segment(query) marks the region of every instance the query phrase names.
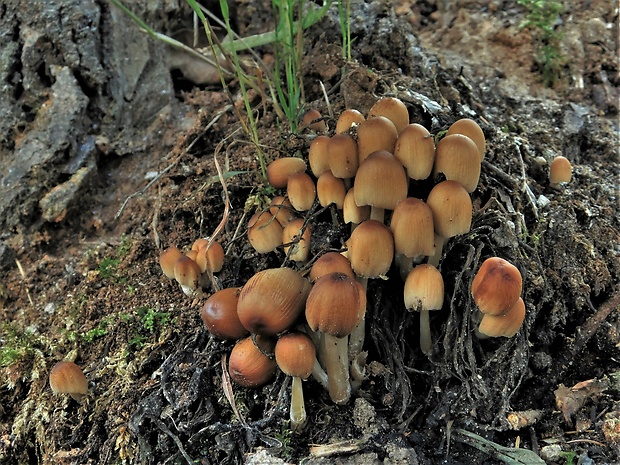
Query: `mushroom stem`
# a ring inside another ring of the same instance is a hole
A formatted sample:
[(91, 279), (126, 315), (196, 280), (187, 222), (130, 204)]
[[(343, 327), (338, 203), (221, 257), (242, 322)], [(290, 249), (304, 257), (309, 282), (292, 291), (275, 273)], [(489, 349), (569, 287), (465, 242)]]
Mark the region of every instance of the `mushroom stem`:
[(431, 338), (430, 324), (429, 317), (429, 311), (425, 310), (419, 310), (420, 316), (420, 347), (423, 353), (428, 356), (431, 352), (432, 343)]
[(441, 256), (442, 258), (443, 247), (448, 240), (442, 236), (435, 234), (435, 251), (434, 255), (430, 256), (427, 263), (436, 267), (438, 267)]
[(372, 206), (371, 209), (370, 219), (376, 220), (382, 223), (384, 223), (384, 209), (382, 208)]
[(312, 372), (313, 377), (324, 389), (328, 390), (328, 376), (318, 360), (315, 360), (314, 366)]
[[(349, 360), (353, 362), (360, 353), (361, 353), (365, 338), (365, 313), (361, 320), (356, 326), (351, 333), (349, 337), (349, 347), (348, 351), (349, 355)], [(359, 283), (363, 286), (365, 294), (367, 290), (368, 278), (358, 276), (357, 279)]]
[(328, 378), (328, 390), (330, 397), (335, 404), (343, 404), (347, 403), (351, 395), (351, 386), (349, 376), (348, 341), (348, 337), (338, 338), (323, 332), (323, 336), (321, 341), (324, 347), (325, 360), (324, 361)]
[(292, 377), (291, 399), (290, 418), (292, 431), (300, 431), (305, 425), (307, 421), (307, 418), (304, 400), (302, 381), (300, 377)]

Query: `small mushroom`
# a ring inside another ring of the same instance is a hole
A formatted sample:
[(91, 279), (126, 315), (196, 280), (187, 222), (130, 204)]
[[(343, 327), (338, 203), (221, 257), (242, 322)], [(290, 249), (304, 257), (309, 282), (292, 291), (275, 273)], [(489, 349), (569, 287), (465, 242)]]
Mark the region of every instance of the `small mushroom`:
[(365, 116), (357, 110), (353, 109), (345, 109), (340, 115), (337, 121), (335, 130), (336, 134), (344, 133), (348, 131), (352, 127), (358, 125), (365, 120)]
[(163, 251), (160, 255), (159, 261), (163, 272), (164, 272), (165, 276), (171, 279), (175, 279), (174, 269), (176, 262), (183, 254), (178, 248), (173, 246)]
[(273, 215), (267, 212), (257, 212), (252, 216), (248, 222), (248, 239), (253, 248), (259, 253), (263, 254), (271, 252), (282, 245), (282, 233), (283, 229), (280, 223), (275, 219)]
[(247, 335), (248, 331), (240, 322), (237, 312), (237, 307), (241, 288), (226, 288), (216, 292), (209, 297), (201, 309), (201, 318), (207, 330), (217, 338), (229, 340), (236, 340)]
[(307, 127), (312, 130), (316, 132), (322, 133), (327, 132), (327, 127), (326, 123), (321, 114), (318, 110), (314, 109), (310, 109), (303, 114), (301, 127), (302, 129)]
[(275, 342), (272, 338), (257, 336), (255, 338), (249, 337), (240, 340), (233, 348), (229, 358), (228, 369), (230, 376), (235, 382), (241, 386), (251, 388), (262, 386), (272, 379), (276, 371), (277, 365), (275, 360), (267, 354), (272, 354), (275, 347)]
[(521, 327), (525, 318), (526, 310), (524, 300), (520, 296), (516, 304), (510, 309), (504, 313), (499, 315), (484, 314), (478, 328), (479, 337), (481, 335), (491, 337), (512, 337), (517, 334)]
[(566, 158), (562, 156), (556, 156), (550, 165), (549, 172), (549, 181), (551, 186), (554, 187), (558, 186), (561, 183), (567, 183), (571, 181), (572, 175), (572, 169), (570, 161)]
[(478, 123), (471, 119), (467, 118), (462, 118), (453, 123), (447, 131), (446, 135), (461, 134), (470, 138), (477, 145), (480, 162), (482, 162), (485, 156), (486, 142), (484, 134)]
[(522, 289), (522, 277), (518, 269), (512, 264), (503, 258), (497, 257), (490, 257), (484, 261), (474, 278), (471, 285), (471, 292), (477, 306), (482, 313), (493, 315), (501, 315), (513, 308), (520, 296)]
[(307, 165), (303, 159), (295, 157), (283, 157), (275, 160), (268, 165), (267, 170), (267, 175), (268, 181), (274, 188), (283, 188), (287, 186), (289, 176), (298, 173), (305, 172)]
[(435, 155), (435, 162), (433, 170), (433, 176), (436, 180), (440, 174), (443, 174), (447, 180), (453, 180), (459, 182), (470, 193), (476, 189), (479, 180), (481, 169), (481, 163), (478, 148), (472, 139), (462, 134), (453, 134), (445, 137), (437, 144)]
[(75, 400), (79, 402), (88, 391), (88, 382), (81, 368), (73, 362), (67, 361), (62, 361), (55, 364), (50, 373), (49, 378), (50, 387), (54, 393), (69, 394)]
[(393, 154), (398, 135), (398, 131), (392, 121), (383, 116), (378, 116), (366, 120), (359, 124), (357, 131), (357, 139), (359, 162), (360, 166), (372, 152), (383, 150)]
[(180, 285), (183, 292), (189, 297), (195, 297), (196, 295), (201, 293), (198, 286), (202, 276), (200, 268), (194, 260), (188, 256), (185, 255), (180, 257), (175, 264), (174, 271), (175, 279)]
[(368, 118), (383, 116), (389, 119), (395, 126), (399, 134), (409, 123), (409, 114), (406, 106), (400, 99), (392, 97), (384, 97), (377, 101), (371, 108), (368, 114)]

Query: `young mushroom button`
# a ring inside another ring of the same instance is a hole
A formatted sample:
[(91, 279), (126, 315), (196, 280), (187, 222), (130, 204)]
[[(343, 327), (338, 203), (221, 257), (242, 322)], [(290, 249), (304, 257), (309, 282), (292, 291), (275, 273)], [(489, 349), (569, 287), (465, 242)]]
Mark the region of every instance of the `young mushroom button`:
[(81, 368), (73, 362), (66, 361), (62, 361), (55, 364), (50, 373), (49, 378), (50, 387), (54, 393), (58, 393), (69, 394), (74, 400), (79, 401), (88, 391), (88, 382)]

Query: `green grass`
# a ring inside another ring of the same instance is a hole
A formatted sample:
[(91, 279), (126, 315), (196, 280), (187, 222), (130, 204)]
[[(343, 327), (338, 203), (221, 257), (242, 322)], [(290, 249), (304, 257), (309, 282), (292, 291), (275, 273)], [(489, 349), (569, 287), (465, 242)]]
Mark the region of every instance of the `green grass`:
[(24, 329), (12, 322), (0, 324), (0, 367), (6, 367), (11, 365), (30, 356), (34, 350), (38, 339), (34, 332), (27, 328)]

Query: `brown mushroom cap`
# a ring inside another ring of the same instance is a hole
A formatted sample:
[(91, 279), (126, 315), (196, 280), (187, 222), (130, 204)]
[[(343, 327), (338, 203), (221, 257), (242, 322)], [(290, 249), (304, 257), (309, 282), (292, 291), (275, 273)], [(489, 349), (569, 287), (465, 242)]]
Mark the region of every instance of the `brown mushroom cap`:
[(450, 126), (446, 135), (461, 134), (470, 138), (475, 144), (478, 150), (480, 163), (485, 158), (486, 142), (484, 134), (478, 123), (471, 119), (467, 118), (463, 118), (458, 120)]
[(371, 211), (370, 206), (366, 205), (362, 206), (358, 206), (355, 202), (354, 194), (355, 190), (353, 185), (346, 193), (343, 204), (343, 217), (346, 224), (352, 223), (356, 225), (370, 218)]
[(287, 186), (288, 178), (293, 174), (303, 172), (306, 170), (306, 162), (300, 158), (294, 157), (283, 157), (275, 160), (268, 165), (267, 170), (267, 175), (268, 181), (274, 188), (283, 188)]
[(563, 182), (570, 182), (572, 177), (572, 169), (571, 164), (569, 160), (562, 156), (556, 156), (550, 165), (549, 176), (549, 180), (551, 185), (556, 185)]
[(442, 309), (444, 298), (444, 282), (441, 274), (434, 266), (427, 264), (420, 264), (413, 268), (406, 278), (404, 289), (404, 300), (406, 308), (416, 311), (427, 310), (425, 311), (438, 310)]
[(286, 226), (290, 221), (297, 217), (296, 216), (295, 212), (289, 200), (282, 196), (276, 196), (271, 200), (269, 210), (272, 216), (275, 216), (276, 220), (279, 222), (282, 227)]
[(398, 131), (392, 121), (387, 118), (382, 116), (378, 116), (365, 120), (358, 126), (357, 135), (357, 139), (359, 162), (360, 166), (371, 153), (382, 150), (393, 153), (398, 135)]
[(454, 180), (460, 183), (470, 193), (476, 189), (480, 177), (481, 165), (478, 149), (475, 143), (467, 136), (460, 134), (453, 134), (445, 137), (437, 144), (435, 155), (435, 162), (433, 170), (433, 175), (435, 180), (441, 172), (447, 180)]
[(173, 246), (163, 251), (160, 255), (159, 261), (163, 272), (164, 272), (165, 276), (171, 279), (174, 279), (174, 269), (176, 262), (183, 254), (178, 248)]
[(307, 127), (317, 132), (327, 132), (327, 126), (321, 114), (318, 110), (314, 109), (310, 109), (303, 114), (301, 128)]
[(494, 315), (500, 315), (505, 313), (515, 305), (520, 296), (522, 289), (522, 277), (518, 269), (512, 264), (506, 260), (499, 257), (490, 257), (484, 261), (472, 282), (471, 289), (472, 295), (476, 304), (482, 313)]
[(241, 386), (251, 388), (258, 387), (265, 384), (272, 379), (276, 371), (277, 365), (275, 359), (269, 357), (264, 354), (273, 353), (275, 346), (275, 341), (270, 338), (264, 338), (257, 335), (256, 342), (261, 348), (257, 348), (251, 337), (244, 338), (238, 342), (233, 348), (230, 355), (228, 369), (230, 376), (235, 382)]
[(343, 255), (337, 252), (327, 252), (315, 261), (310, 271), (309, 277), (312, 282), (327, 274), (335, 272), (343, 273), (353, 279), (355, 279), (355, 274), (352, 269), (350, 261)]
[(260, 271), (248, 280), (241, 290), (237, 309), (239, 318), (244, 327), (254, 334), (275, 335), (291, 327), (303, 312), (305, 302), (311, 287), (310, 283), (297, 272), (288, 268), (274, 268)]
[(203, 273), (208, 269), (212, 272), (216, 273), (222, 270), (225, 254), (223, 247), (219, 242), (214, 240), (210, 245), (208, 243), (203, 245), (198, 251), (195, 260)]
[(359, 124), (365, 120), (365, 116), (357, 110), (353, 109), (345, 109), (338, 118), (335, 131), (337, 135), (338, 134), (346, 132), (353, 126)]
[(441, 182), (433, 187), (427, 199), (427, 204), (431, 209), (433, 213), (433, 220), (435, 231), (442, 237), (447, 238), (466, 233), (470, 231), (473, 211), (472, 201), (464, 187), (456, 181), (447, 180)]
[(247, 335), (248, 331), (240, 322), (237, 312), (237, 305), (241, 288), (226, 288), (216, 292), (208, 298), (201, 310), (201, 317), (208, 331), (216, 337), (221, 339), (234, 340), (238, 339)]
[(284, 245), (284, 252), (288, 255), (291, 248), (289, 259), (298, 262), (306, 262), (310, 253), (311, 233), (312, 228), (309, 223), (304, 226), (304, 219), (300, 218), (296, 218), (289, 222), (283, 230), (283, 243), (291, 245)]
[(268, 253), (274, 250), (282, 244), (282, 227), (278, 221), (268, 212), (258, 212), (252, 216), (248, 222), (248, 239), (253, 248), (259, 253)]
[(340, 178), (333, 175), (331, 171), (325, 171), (318, 178), (316, 187), (320, 205), (326, 207), (331, 204), (335, 205), (337, 209), (342, 209), (344, 205), (344, 199), (346, 195), (346, 188), (343, 179)]
[(62, 361), (55, 364), (50, 373), (49, 378), (49, 382), (53, 392), (58, 393), (68, 394), (78, 402), (88, 391), (88, 382), (81, 368), (73, 362), (66, 361)]
[(305, 380), (309, 377), (313, 370), (316, 359), (316, 349), (313, 342), (307, 334), (295, 332), (282, 335), (278, 340), (275, 347), (275, 357), (277, 364), (286, 375), (294, 377), (298, 377)]
[(359, 168), (354, 183), (354, 193), (355, 203), (359, 206), (367, 205), (384, 209), (393, 210), (400, 201), (407, 197), (408, 185), (408, 179), (401, 163), (389, 152), (381, 150), (369, 155)]
[(337, 338), (342, 338), (350, 334), (351, 332), (363, 318), (366, 306), (365, 291), (359, 283), (343, 273), (335, 272), (320, 277), (313, 286), (306, 303), (306, 317), (308, 324), (312, 330), (328, 334)]
[(407, 108), (403, 102), (400, 99), (392, 97), (384, 97), (377, 101), (371, 108), (368, 114), (368, 118), (383, 116), (389, 119), (395, 126), (399, 134), (409, 123), (409, 116)]
[(523, 299), (519, 297), (515, 305), (504, 314), (498, 315), (484, 314), (479, 326), (478, 331), (485, 336), (494, 337), (512, 337), (518, 333), (522, 325), (525, 318), (526, 310)]
[(429, 256), (433, 255), (435, 251), (434, 238), (434, 227), (432, 210), (426, 203), (419, 199), (410, 196), (399, 203), (394, 210), (391, 219), (390, 228), (393, 233), (396, 254), (401, 254), (411, 258), (419, 256)]
[(394, 155), (403, 165), (407, 171), (408, 176), (412, 179), (419, 180), (427, 179), (430, 175), (432, 171), (435, 159), (435, 146), (434, 139), (428, 131), (428, 130), (419, 124), (416, 123), (407, 125), (399, 134), (394, 151)]
[(329, 167), (335, 177), (343, 179), (349, 179), (354, 177), (358, 169), (359, 163), (358, 151), (357, 144), (353, 138), (347, 134), (335, 134), (330, 140), (327, 146)]
[(391, 265), (394, 254), (394, 243), (391, 231), (382, 223), (376, 220), (368, 220), (359, 224), (352, 233), (346, 244), (348, 248), (347, 256), (356, 275), (365, 278), (373, 278), (384, 277), (387, 273)]
[(320, 135), (313, 139), (309, 146), (308, 159), (311, 170), (314, 176), (318, 178), (321, 173), (329, 169), (328, 145), (330, 141), (329, 137), (322, 135)]
[(187, 256), (182, 256), (176, 261), (174, 271), (175, 269), (175, 279), (180, 284), (183, 291), (186, 295), (191, 296), (198, 287), (198, 286), (202, 273), (199, 267), (194, 260)]
[(311, 177), (306, 172), (300, 172), (290, 176), (287, 185), (287, 192), (289, 200), (294, 209), (298, 211), (306, 211), (311, 209), (316, 197), (316, 187)]

